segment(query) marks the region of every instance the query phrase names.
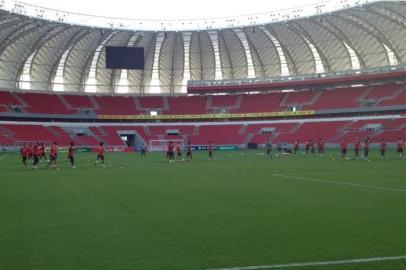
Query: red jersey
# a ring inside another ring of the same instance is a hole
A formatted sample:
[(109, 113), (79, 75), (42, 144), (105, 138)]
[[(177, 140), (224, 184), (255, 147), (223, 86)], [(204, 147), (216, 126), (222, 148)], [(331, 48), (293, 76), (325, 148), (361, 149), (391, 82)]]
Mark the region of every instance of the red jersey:
[(381, 142), (380, 144), (380, 148), (381, 150), (385, 150), (386, 146), (386, 142)]
[(34, 146), (33, 151), (33, 155), (35, 156), (39, 156), (40, 154), (40, 150), (38, 146)]
[(341, 142), (340, 147), (342, 150), (346, 150), (348, 146), (348, 143), (346, 142)]
[(404, 149), (404, 141), (402, 140), (398, 140), (397, 145), (397, 149), (402, 150)]
[(29, 149), (27, 147), (23, 147), (21, 150), (21, 155), (24, 157), (28, 157), (29, 153)]
[(296, 141), (294, 143), (294, 149), (298, 149), (299, 147), (299, 143), (300, 142)]
[(71, 145), (68, 149), (68, 155), (69, 157), (73, 157), (74, 153), (74, 150), (72, 146)]
[(318, 148), (320, 149), (324, 149), (324, 144), (325, 146), (324, 141), (319, 141), (318, 144)]
[(104, 146), (100, 146), (98, 150), (98, 155), (104, 155)]
[(57, 148), (54, 144), (52, 147), (51, 145), (50, 154), (52, 156), (56, 156), (57, 154)]
[(174, 151), (174, 145), (173, 144), (169, 144), (168, 147), (168, 151), (169, 153), (173, 153)]
[(354, 144), (354, 148), (357, 150), (359, 150), (361, 145), (361, 143), (358, 139)]
[(45, 147), (43, 146), (40, 147), (40, 152), (41, 154), (45, 154)]

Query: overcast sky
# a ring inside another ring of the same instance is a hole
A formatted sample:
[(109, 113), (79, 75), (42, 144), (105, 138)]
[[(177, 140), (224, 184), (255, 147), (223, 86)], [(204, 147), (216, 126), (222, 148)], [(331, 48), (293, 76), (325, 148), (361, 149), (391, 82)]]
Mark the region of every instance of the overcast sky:
[(160, 20), (173, 19), (212, 18), (252, 14), (302, 6), (308, 4), (318, 3), (322, 0), (251, 0), (245, 1), (237, 0), (233, 1), (211, 0), (202, 0), (198, 1), (184, 0), (107, 0), (52, 0), (22, 0), (22, 2), (50, 8), (73, 12), (95, 15), (136, 19), (141, 18), (156, 19)]

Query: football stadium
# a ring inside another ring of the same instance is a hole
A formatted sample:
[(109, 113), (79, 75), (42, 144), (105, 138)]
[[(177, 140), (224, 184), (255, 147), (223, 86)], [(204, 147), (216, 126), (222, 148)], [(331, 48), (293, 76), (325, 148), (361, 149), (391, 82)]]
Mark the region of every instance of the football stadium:
[[(406, 136), (406, 1), (340, 0), (312, 2), (303, 1), (293, 7), (266, 1), (259, 5), (247, 3), (246, 13), (225, 14), (228, 9), (209, 5), (209, 13), (198, 17), (169, 2), (161, 10), (172, 14), (172, 7), (190, 16), (167, 19), (156, 13), (151, 17), (90, 13), (78, 2), (61, 8), (32, 1), (1, 0), (0, 8), (0, 270), (170, 270), (265, 270), (269, 269), (310, 270), (406, 270), (406, 165), (403, 154)], [(189, 8), (203, 11), (204, 3), (188, 1)], [(133, 5), (123, 9), (144, 10), (137, 1), (127, 1)], [(93, 1), (94, 12), (98, 10), (98, 1)], [(159, 4), (151, 1), (157, 13)], [(256, 5), (256, 12), (247, 9)]]

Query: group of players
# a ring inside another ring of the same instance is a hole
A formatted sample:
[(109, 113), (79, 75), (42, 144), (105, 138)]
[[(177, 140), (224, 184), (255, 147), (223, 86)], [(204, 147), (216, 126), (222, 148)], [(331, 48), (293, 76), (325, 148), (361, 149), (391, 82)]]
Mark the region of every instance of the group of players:
[[(47, 157), (46, 149), (44, 143), (37, 142), (39, 143), (28, 144), (24, 144), (20, 149), (20, 153), (22, 160), (22, 164), (24, 168), (29, 168), (29, 162), (32, 166), (32, 169), (37, 170), (40, 162), (44, 161), (47, 163), (46, 168), (59, 169), (58, 162), (58, 145), (55, 141), (52, 144), (49, 151), (49, 160)], [(95, 150), (97, 150), (97, 156), (94, 165), (97, 166), (100, 160), (103, 167), (105, 167), (105, 162), (104, 153), (105, 151), (103, 142), (100, 142), (99, 147)], [(68, 160), (72, 168), (76, 168), (74, 155), (75, 157), (74, 143), (70, 142), (68, 149), (67, 160)]]
[[(47, 162), (46, 168), (59, 169), (58, 162), (58, 146), (56, 142), (51, 145), (49, 153), (49, 159), (47, 159), (46, 149), (44, 143), (25, 144), (21, 147), (20, 152), (24, 168), (29, 168), (28, 164), (31, 163), (34, 170), (38, 169), (39, 162), (43, 161)], [(367, 137), (363, 142), (357, 138), (354, 143), (354, 158), (368, 160), (371, 140)], [(184, 161), (182, 154), (183, 148), (180, 143), (175, 144), (173, 141), (169, 141), (167, 145), (166, 160), (170, 162), (180, 161)], [(322, 156), (325, 152), (325, 143), (320, 137), (317, 141), (309, 140), (305, 143), (305, 155), (312, 155), (316, 154), (316, 150)], [(282, 144), (278, 143), (276, 147), (278, 154), (287, 153), (295, 155), (299, 152), (299, 140), (294, 140), (292, 149), (288, 148), (287, 141)], [(102, 167), (106, 167), (104, 154), (105, 152), (104, 143), (100, 142), (99, 147), (96, 149), (97, 155), (94, 165), (97, 166), (101, 162)], [(74, 144), (72, 141), (68, 148), (67, 158), (72, 168), (75, 168), (74, 148)], [(399, 137), (396, 146), (396, 151), (400, 158), (404, 160), (404, 143), (403, 139)], [(341, 159), (348, 159), (347, 155), (349, 147), (349, 143), (343, 140), (340, 144)], [(380, 154), (382, 159), (386, 159), (387, 144), (383, 138), (379, 144)], [(191, 142), (189, 141), (186, 147), (186, 161), (191, 161), (193, 156)], [(209, 160), (215, 160), (213, 142), (209, 140), (208, 149)], [(266, 145), (266, 150), (268, 158), (272, 157), (273, 144), (269, 139)], [(141, 155), (145, 157), (148, 148), (144, 145), (141, 149)], [(363, 154), (361, 157), (361, 150), (363, 150)]]
[[(369, 153), (371, 140), (368, 136), (366, 139), (362, 141), (358, 138), (353, 142), (354, 148), (354, 159), (363, 159), (368, 160)], [(313, 154), (312, 155), (316, 154), (316, 149), (319, 155), (323, 155), (325, 152), (325, 142), (320, 138), (316, 141), (312, 140), (308, 140), (305, 144), (305, 155)], [(278, 154), (285, 153), (296, 155), (299, 150), (299, 140), (294, 140), (292, 150), (289, 150), (287, 141), (282, 144), (278, 143), (276, 147)], [(396, 144), (396, 151), (399, 156), (399, 158), (404, 159), (404, 147), (405, 143), (401, 137), (399, 137)], [(349, 147), (349, 143), (343, 139), (340, 144), (341, 159), (348, 159), (347, 155)], [(381, 139), (379, 146), (381, 159), (385, 159), (387, 158), (386, 154), (387, 146), (385, 139)], [(272, 142), (268, 141), (266, 145), (266, 149), (268, 158), (272, 158)], [(363, 150), (363, 154), (361, 157), (361, 150)]]
[[(169, 141), (167, 145), (166, 160), (170, 162), (181, 161), (185, 161), (182, 156), (183, 146), (179, 143), (175, 144), (173, 141)], [(193, 156), (192, 153), (192, 146), (190, 141), (188, 141), (186, 148), (186, 161), (191, 161)], [(209, 160), (213, 160), (215, 159), (214, 152), (214, 148), (212, 142), (213, 141), (209, 141), (208, 148)], [(176, 154), (176, 160), (175, 157), (175, 152)], [(142, 151), (141, 154), (143, 154)], [(144, 154), (145, 156), (145, 151)]]

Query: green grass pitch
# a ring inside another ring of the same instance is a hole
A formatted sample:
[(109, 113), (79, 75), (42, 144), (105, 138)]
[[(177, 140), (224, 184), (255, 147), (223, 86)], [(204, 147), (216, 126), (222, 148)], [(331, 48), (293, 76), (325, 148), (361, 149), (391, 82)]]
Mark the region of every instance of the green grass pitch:
[[(7, 270), (106, 270), (168, 270), (197, 270), (355, 259), (406, 255), (406, 161), (398, 159), (392, 151), (388, 160), (380, 160), (374, 151), (371, 162), (352, 160), (339, 160), (337, 152), (330, 152), (324, 157), (279, 157), (269, 160), (255, 152), (217, 152), (216, 161), (208, 161), (206, 152), (196, 153), (192, 162), (166, 163), (161, 153), (148, 154), (146, 159), (141, 159), (139, 154), (106, 154), (108, 168), (93, 167), (94, 154), (77, 154), (77, 169), (69, 169), (64, 153), (60, 154), (61, 170), (40, 169), (36, 171), (22, 169), (17, 154), (0, 154), (1, 179), (0, 184), (0, 270)], [(285, 269), (347, 270), (406, 270), (406, 260), (398, 260), (322, 266), (290, 267)]]

